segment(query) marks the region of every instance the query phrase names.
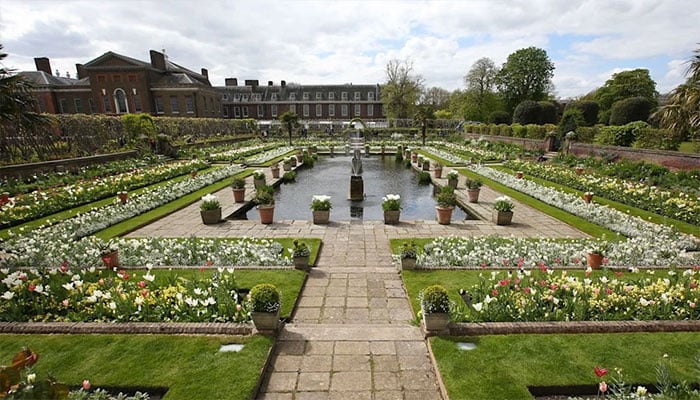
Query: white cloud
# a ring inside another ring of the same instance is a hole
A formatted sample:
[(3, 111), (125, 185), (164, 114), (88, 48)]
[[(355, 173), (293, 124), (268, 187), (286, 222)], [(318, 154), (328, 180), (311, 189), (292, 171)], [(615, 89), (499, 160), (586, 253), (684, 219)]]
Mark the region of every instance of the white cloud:
[(661, 92), (669, 90), (683, 81), (681, 64), (697, 46), (697, 22), (700, 18), (700, 10), (693, 0), (660, 1), (654, 0), (607, 0), (458, 1), (454, 0), (436, 1), (345, 1), (275, 0), (245, 1), (231, 0), (190, 2), (186, 0), (145, 1), (1, 0), (0, 5), (0, 38), (10, 56), (5, 61), (5, 65), (22, 70), (34, 70), (33, 57), (48, 56), (55, 69), (74, 71), (74, 63), (85, 63), (109, 50), (148, 62), (148, 50), (165, 48), (172, 60), (195, 71), (207, 67), (213, 85), (222, 85), (225, 77), (307, 83), (382, 83), (386, 62), (393, 58), (412, 58), (427, 87), (438, 86), (450, 90), (462, 88), (462, 78), (475, 61), (483, 57), (490, 57), (500, 66), (514, 50), (531, 46), (545, 48), (556, 67), (554, 81), (558, 95), (564, 97), (582, 95), (603, 84), (611, 72), (638, 66), (649, 69)]

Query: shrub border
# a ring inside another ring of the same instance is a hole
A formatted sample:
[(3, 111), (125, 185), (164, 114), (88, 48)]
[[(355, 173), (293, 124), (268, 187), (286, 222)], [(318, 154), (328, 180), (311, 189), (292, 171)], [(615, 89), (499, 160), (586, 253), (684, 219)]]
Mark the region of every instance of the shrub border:
[(138, 322), (116, 323), (70, 322), (0, 322), (0, 334), (184, 334), (199, 335), (203, 334), (220, 335), (242, 335), (249, 336), (254, 332), (252, 324), (238, 323), (145, 323)]
[(450, 323), (449, 328), (449, 336), (476, 336), (510, 334), (585, 334), (600, 333), (663, 332), (700, 332), (700, 321), (692, 320), (677, 321), (673, 320), (662, 320), (656, 321), (651, 320), (647, 321), (574, 321), (564, 322), (560, 321), (544, 322), (494, 322), (472, 323)]

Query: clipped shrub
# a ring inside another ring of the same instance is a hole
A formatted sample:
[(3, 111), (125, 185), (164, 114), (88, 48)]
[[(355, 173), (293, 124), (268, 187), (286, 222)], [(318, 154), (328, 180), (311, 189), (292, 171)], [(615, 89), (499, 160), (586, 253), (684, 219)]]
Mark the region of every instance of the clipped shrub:
[(489, 134), (492, 135), (499, 135), (500, 133), (500, 128), (498, 125), (494, 124), (490, 124), (489, 127)]
[(633, 147), (638, 148), (669, 150), (677, 151), (682, 140), (679, 136), (675, 135), (672, 131), (664, 129), (658, 129), (647, 127), (639, 130), (636, 136), (636, 139), (633, 144)]
[(638, 121), (647, 121), (649, 117), (653, 104), (648, 98), (642, 97), (632, 97), (615, 102), (611, 108), (609, 124), (612, 125), (624, 125), (631, 122)]
[(641, 131), (641, 130), (649, 127), (648, 123), (641, 121), (637, 121), (621, 126), (607, 126), (601, 127), (598, 134), (595, 138), (595, 143), (606, 145), (625, 146), (630, 146), (635, 141), (637, 136)]
[(425, 171), (421, 171), (417, 173), (417, 182), (420, 184), (429, 184), (431, 181), (431, 176), (429, 172)]
[(515, 123), (511, 125), (512, 132), (512, 136), (514, 137), (518, 137), (522, 138), (526, 137), (527, 132), (527, 128), (524, 126), (520, 124)]
[(594, 126), (598, 121), (599, 106), (597, 102), (588, 100), (581, 100), (579, 101), (570, 102), (566, 107), (565, 112), (569, 110), (580, 110), (582, 114), (583, 120), (583, 124), (578, 126), (583, 126), (590, 127)]
[(503, 124), (499, 124), (498, 127), (499, 127), (499, 131), (501, 136), (512, 136), (512, 130), (510, 126), (511, 125)]
[(542, 139), (544, 138), (546, 134), (546, 130), (544, 126), (543, 125), (529, 124), (525, 127), (526, 129), (526, 136), (527, 138), (536, 139)]
[(446, 289), (440, 285), (431, 285), (422, 290), (420, 294), (420, 301), (422, 309), (424, 313), (448, 313), (450, 304), (449, 297)]
[(557, 129), (560, 134), (564, 135), (568, 132), (573, 131), (578, 133), (578, 127), (584, 125), (585, 121), (583, 116), (583, 112), (577, 108), (568, 108), (564, 113), (562, 117), (559, 125)]
[(251, 307), (253, 312), (276, 312), (279, 310), (281, 305), (280, 294), (276, 287), (271, 284), (258, 284), (253, 287), (250, 292), (250, 297)]
[(542, 125), (547, 124), (555, 124), (557, 120), (558, 108), (553, 102), (549, 101), (541, 101), (537, 103), (540, 105), (540, 114), (538, 123)]
[(592, 127), (578, 127), (576, 131), (577, 135), (577, 140), (584, 143), (593, 143), (595, 136), (599, 133), (599, 129), (596, 125)]
[(504, 111), (494, 111), (489, 115), (488, 119), (490, 123), (499, 124), (511, 124), (511, 116), (508, 112)]
[(525, 125), (530, 124), (538, 124), (540, 120), (541, 107), (539, 103), (535, 101), (530, 100), (526, 100), (517, 105), (514, 111), (513, 116), (513, 122)]

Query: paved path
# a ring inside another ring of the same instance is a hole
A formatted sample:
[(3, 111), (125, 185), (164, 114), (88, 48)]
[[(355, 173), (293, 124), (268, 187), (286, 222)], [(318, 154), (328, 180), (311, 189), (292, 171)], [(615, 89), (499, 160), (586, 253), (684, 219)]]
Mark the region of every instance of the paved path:
[[(439, 225), (436, 221), (410, 221), (391, 226), (379, 221), (332, 221), (327, 225), (315, 225), (308, 221), (277, 221), (269, 226), (253, 221), (225, 221), (216, 225), (202, 225), (197, 203), (173, 214), (131, 233), (132, 237), (151, 236), (244, 237), (310, 237), (323, 239), (323, 246), (316, 267), (311, 271), (291, 320), (279, 334), (270, 368), (266, 373), (258, 399), (374, 399), (442, 399), (435, 370), (429, 358), (427, 346), (420, 329), (409, 322), (414, 318), (397, 267), (392, 264), (389, 240), (393, 238), (490, 235), (525, 237), (586, 237), (581, 232), (522, 204), (516, 204), (514, 225), (502, 227), (485, 220), (454, 221), (450, 226)], [(217, 193), (226, 209), (235, 208), (230, 187)], [(488, 208), (498, 193), (483, 187), (480, 199)], [(459, 192), (463, 192), (464, 177), (460, 178)]]

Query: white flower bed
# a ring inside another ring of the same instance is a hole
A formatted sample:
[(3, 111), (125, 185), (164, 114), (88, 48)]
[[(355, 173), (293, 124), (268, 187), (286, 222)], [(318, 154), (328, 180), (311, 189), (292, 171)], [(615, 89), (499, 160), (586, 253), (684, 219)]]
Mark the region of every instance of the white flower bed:
[(463, 158), (456, 156), (451, 153), (443, 151), (431, 146), (421, 148), (424, 150), (438, 157), (448, 161), (453, 164), (467, 164), (470, 162)]
[(262, 149), (268, 146), (267, 144), (257, 144), (259, 145), (250, 146), (239, 148), (232, 149), (225, 151), (211, 154), (211, 157), (215, 159), (218, 158), (232, 158), (237, 156), (240, 154)]
[(263, 164), (269, 161), (285, 154), (293, 150), (295, 148), (288, 146), (284, 146), (278, 148), (267, 151), (259, 154), (253, 157), (245, 159), (247, 163), (252, 165)]

